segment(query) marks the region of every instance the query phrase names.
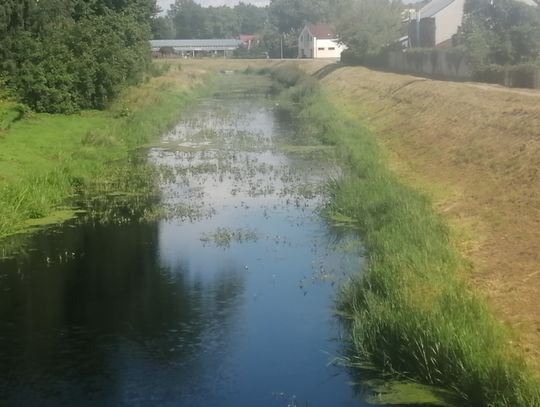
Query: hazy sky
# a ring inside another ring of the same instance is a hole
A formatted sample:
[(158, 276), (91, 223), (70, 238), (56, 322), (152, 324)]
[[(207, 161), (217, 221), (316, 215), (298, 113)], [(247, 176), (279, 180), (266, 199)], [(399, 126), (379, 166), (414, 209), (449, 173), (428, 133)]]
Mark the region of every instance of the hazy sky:
[[(204, 6), (212, 6), (227, 5), (231, 6), (237, 4), (241, 0), (197, 0), (197, 4), (198, 3)], [(158, 4), (164, 11), (168, 10), (170, 4), (174, 3), (174, 0), (157, 0)], [(259, 6), (267, 5), (269, 2), (269, 0), (243, 0), (244, 3), (250, 3)], [(404, 3), (412, 3), (420, 0), (405, 0)]]
[[(239, 0), (197, 0), (197, 4), (198, 3), (204, 6), (211, 6), (228, 5), (230, 6), (239, 3)], [(174, 0), (157, 0), (158, 4), (162, 9), (166, 10), (169, 8), (170, 4), (174, 3)], [(243, 3), (249, 3), (261, 6), (268, 4), (270, 0), (244, 0)]]

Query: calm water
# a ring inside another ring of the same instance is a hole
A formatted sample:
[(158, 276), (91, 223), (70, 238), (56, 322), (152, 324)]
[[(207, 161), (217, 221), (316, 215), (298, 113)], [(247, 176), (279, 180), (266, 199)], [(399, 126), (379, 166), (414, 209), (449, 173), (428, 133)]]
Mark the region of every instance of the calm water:
[(352, 392), (347, 373), (330, 362), (339, 352), (339, 328), (332, 316), (332, 306), (337, 287), (348, 272), (360, 269), (361, 257), (347, 248), (347, 239), (333, 237), (315, 210), (321, 204), (320, 185), (337, 171), (316, 153), (287, 155), (275, 147), (292, 136), (292, 130), (262, 95), (225, 93), (206, 99), (193, 108), (172, 132), (164, 137), (164, 145), (149, 151), (149, 159), (161, 169), (162, 200), (167, 208), (167, 221), (110, 225), (67, 225), (57, 230), (40, 233), (32, 239), (29, 252), (14, 259), (0, 261), (0, 406), (255, 406), (260, 407), (313, 406), (365, 406)]

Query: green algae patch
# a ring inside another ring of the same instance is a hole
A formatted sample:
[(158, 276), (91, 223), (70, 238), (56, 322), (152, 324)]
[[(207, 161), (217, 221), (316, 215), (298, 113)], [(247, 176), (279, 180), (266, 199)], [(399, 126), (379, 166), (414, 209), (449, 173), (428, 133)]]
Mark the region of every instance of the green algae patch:
[(25, 227), (26, 225), (25, 231), (30, 231), (35, 228), (40, 228), (48, 226), (57, 225), (74, 218), (79, 214), (84, 213), (84, 211), (71, 209), (65, 209), (52, 212), (48, 216), (36, 219), (30, 219), (24, 222)]
[(366, 399), (369, 403), (377, 405), (408, 405), (421, 406), (458, 407), (459, 398), (454, 394), (448, 391), (412, 382), (399, 381), (369, 380), (361, 383), (365, 388), (369, 389), (371, 393)]

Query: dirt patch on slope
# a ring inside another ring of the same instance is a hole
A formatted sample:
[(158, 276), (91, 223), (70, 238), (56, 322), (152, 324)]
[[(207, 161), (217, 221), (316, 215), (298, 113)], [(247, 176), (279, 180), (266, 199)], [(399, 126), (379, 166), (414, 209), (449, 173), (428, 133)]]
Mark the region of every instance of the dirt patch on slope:
[[(385, 146), (391, 166), (407, 182), (431, 195), (438, 210), (450, 219), (460, 251), (472, 262), (471, 278), (487, 296), (496, 314), (516, 330), (519, 343), (540, 372), (540, 250), (540, 109), (539, 92), (512, 90), (486, 85), (435, 81), (404, 75), (378, 72), (358, 67), (344, 67), (333, 71), (321, 80), (325, 89), (336, 105), (358, 118), (375, 132)], [(316, 72), (312, 66), (307, 71)]]

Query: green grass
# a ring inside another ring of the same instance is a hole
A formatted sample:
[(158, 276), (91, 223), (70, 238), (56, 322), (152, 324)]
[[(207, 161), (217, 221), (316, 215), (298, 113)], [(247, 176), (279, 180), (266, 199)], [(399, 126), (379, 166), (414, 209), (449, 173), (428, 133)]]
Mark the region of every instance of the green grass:
[[(129, 196), (148, 192), (151, 186), (145, 175), (151, 176), (152, 171), (149, 166), (134, 166), (131, 151), (149, 142), (164, 132), (177, 122), (182, 108), (194, 97), (195, 92), (175, 86), (173, 82), (152, 80), (145, 84), (128, 90), (108, 111), (86, 111), (76, 115), (54, 115), (29, 113), (23, 110), (23, 117), (19, 114), (20, 106), (6, 102), (0, 104), (0, 239), (28, 229), (29, 225), (42, 225), (50, 222), (55, 224), (73, 214), (72, 207), (89, 206), (93, 211), (98, 207), (95, 197), (110, 194)], [(146, 191), (140, 189), (144, 183)]]
[[(540, 392), (538, 383), (511, 342), (512, 336), (494, 317), (484, 301), (467, 285), (463, 274), (467, 267), (453, 246), (449, 229), (444, 219), (436, 213), (427, 197), (401, 183), (387, 168), (381, 149), (370, 132), (331, 105), (313, 80), (299, 76), (297, 69), (288, 65), (273, 75), (285, 86), (281, 98), (297, 116), (301, 130), (307, 138), (317, 138), (326, 143), (335, 144), (340, 152), (345, 176), (329, 185), (330, 201), (325, 211), (329, 219), (345, 219), (360, 231), (366, 255), (366, 266), (344, 289), (339, 300), (338, 309), (348, 328), (346, 362), (355, 372), (369, 367), (394, 380), (420, 383), (450, 390), (460, 399), (460, 405), (479, 407), (525, 407), (540, 406)], [(294, 78), (285, 81), (279, 77)]]
[[(24, 114), (24, 110), (22, 106), (18, 104), (12, 102), (0, 101), (0, 137), (2, 136), (2, 132), (8, 129), (13, 123), (22, 118)], [(1, 95), (1, 88), (0, 93)]]

